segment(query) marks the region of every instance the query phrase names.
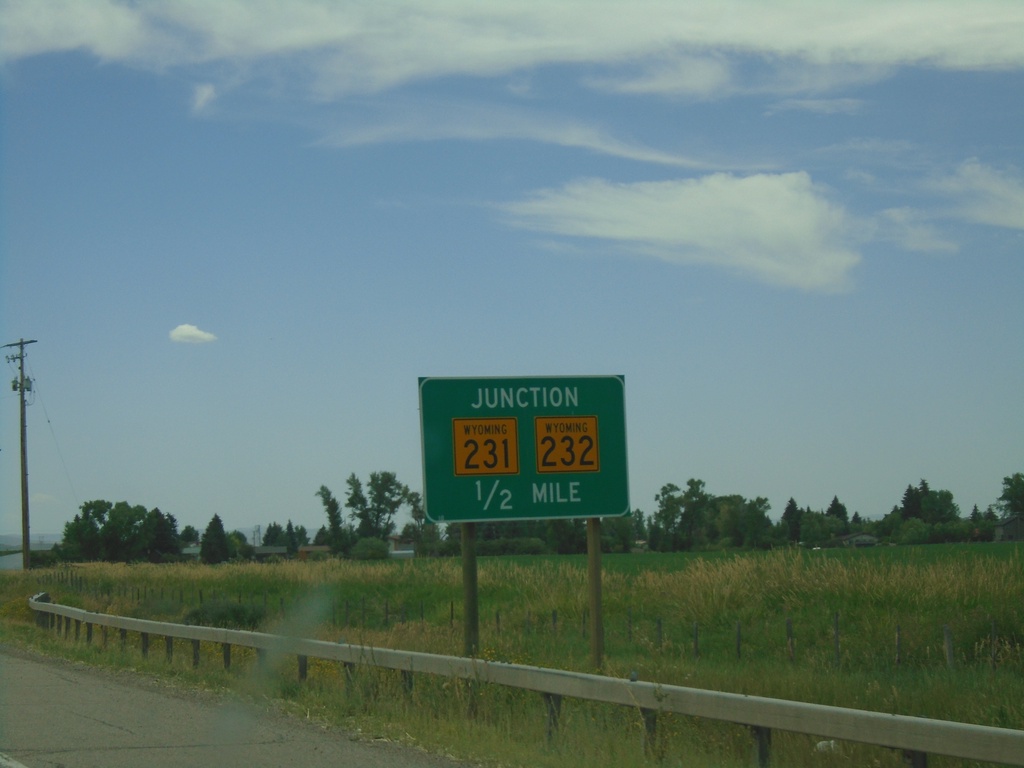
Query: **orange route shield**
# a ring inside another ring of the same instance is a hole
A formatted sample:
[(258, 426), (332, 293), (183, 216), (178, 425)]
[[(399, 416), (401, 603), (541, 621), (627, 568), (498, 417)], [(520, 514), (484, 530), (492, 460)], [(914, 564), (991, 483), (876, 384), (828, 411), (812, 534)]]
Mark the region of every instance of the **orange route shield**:
[(519, 475), (518, 423), (516, 417), (496, 417), (492, 418), (452, 418), (453, 440), (454, 474), (458, 476), (493, 475)]
[(536, 471), (542, 474), (557, 473), (600, 472), (600, 454), (597, 416), (545, 416), (535, 418)]

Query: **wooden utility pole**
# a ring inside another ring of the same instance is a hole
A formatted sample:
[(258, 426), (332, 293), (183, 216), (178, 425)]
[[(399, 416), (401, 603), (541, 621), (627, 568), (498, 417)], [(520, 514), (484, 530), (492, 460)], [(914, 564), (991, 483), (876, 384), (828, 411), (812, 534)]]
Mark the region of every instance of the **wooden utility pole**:
[(19, 377), (12, 382), (12, 388), (19, 392), (20, 398), (20, 437), (21, 471), (22, 519), (22, 541), (23, 569), (27, 571), (31, 568), (30, 553), (29, 496), (28, 487), (27, 452), (26, 407), (25, 392), (31, 390), (31, 379), (26, 379), (24, 371), (24, 361), (25, 355), (24, 348), (27, 344), (36, 343), (36, 340), (26, 340), (22, 339), (18, 342), (4, 345), (4, 348), (18, 347), (18, 353), (6, 356), (8, 362), (19, 361)]

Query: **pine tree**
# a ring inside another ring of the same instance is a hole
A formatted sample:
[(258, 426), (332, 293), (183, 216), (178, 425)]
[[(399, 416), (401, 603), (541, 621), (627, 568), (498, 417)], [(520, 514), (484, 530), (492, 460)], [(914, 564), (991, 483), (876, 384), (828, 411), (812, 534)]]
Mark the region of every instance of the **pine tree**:
[(844, 523), (848, 521), (848, 515), (846, 507), (839, 501), (837, 496), (835, 496), (827, 509), (825, 513), (828, 516), (836, 518), (844, 522)]
[(220, 518), (216, 513), (208, 525), (202, 537), (200, 545), (200, 556), (203, 563), (214, 564), (227, 561), (230, 556), (230, 551), (228, 538)]

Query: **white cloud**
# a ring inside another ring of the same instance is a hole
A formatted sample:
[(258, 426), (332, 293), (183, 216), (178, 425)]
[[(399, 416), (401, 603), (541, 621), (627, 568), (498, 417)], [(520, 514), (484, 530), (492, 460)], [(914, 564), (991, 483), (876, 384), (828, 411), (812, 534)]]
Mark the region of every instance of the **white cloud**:
[(906, 250), (921, 252), (954, 252), (958, 250), (958, 246), (947, 238), (932, 224), (930, 216), (924, 212), (908, 208), (896, 208), (882, 211), (878, 218), (878, 237), (895, 243)]
[(194, 90), (192, 108), (193, 112), (200, 112), (216, 98), (217, 94), (216, 86), (210, 83), (203, 83), (196, 86)]
[(366, 122), (337, 130), (319, 143), (343, 147), (392, 142), (427, 141), (454, 139), (474, 141), (510, 139), (533, 141), (587, 150), (597, 153), (639, 161), (678, 167), (708, 169), (722, 167), (720, 163), (714, 163), (658, 150), (636, 143), (622, 141), (599, 129), (576, 120), (537, 114), (526, 110), (500, 106), (417, 102), (398, 109), (385, 109), (376, 122)]
[(823, 115), (846, 114), (855, 114), (861, 111), (864, 105), (863, 100), (848, 98), (841, 98), (837, 99), (788, 99), (772, 104), (766, 113), (770, 115), (785, 111), (805, 111)]
[(848, 288), (851, 271), (861, 260), (852, 243), (857, 224), (842, 208), (828, 201), (823, 190), (813, 184), (807, 173), (760, 174), (743, 177), (718, 173), (695, 179), (617, 185), (600, 179), (578, 181), (557, 189), (541, 191), (529, 199), (503, 206), (516, 224), (529, 229), (566, 236), (606, 240), (624, 248), (681, 264), (708, 264), (741, 273), (762, 281), (812, 291), (836, 292)]
[(181, 324), (176, 327), (170, 332), (169, 336), (172, 341), (182, 343), (207, 343), (215, 341), (217, 338), (214, 334), (204, 331), (194, 325), (188, 324)]
[(627, 94), (687, 94), (701, 96), (717, 95), (730, 88), (734, 74), (728, 61), (720, 56), (671, 55), (663, 59), (657, 56), (653, 62), (645, 62), (639, 74), (630, 74), (601, 78), (592, 78), (588, 81), (592, 87)]
[[(548, 65), (584, 64), (606, 67), (603, 78), (592, 81), (622, 90), (646, 93), (699, 93), (739, 87), (785, 92), (822, 90), (835, 83), (882, 77), (892, 68), (909, 65), (955, 69), (1014, 68), (1024, 66), (1024, 3), (1001, 0), (863, 0), (810, 0), (783, 4), (736, 0), (725, 13), (718, 4), (675, 0), (636, 0), (625, 13), (620, 3), (566, 0), (554, 3), (517, 3), (458, 0), (442, 3), (402, 0), (386, 3), (324, 3), (320, 0), (217, 0), (182, 0), (172, 3), (123, 3), (112, 0), (38, 0), (23, 2), (0, 3), (0, 56), (7, 60), (54, 51), (83, 49), (103, 58), (156, 68), (212, 63), (237, 65), (232, 74), (257, 61), (276, 61), (284, 72), (299, 76), (302, 88), (326, 98), (353, 92), (382, 90), (413, 81), (453, 75), (490, 76), (520, 73)], [(770, 65), (771, 79), (747, 82), (750, 56)]]
[(925, 187), (953, 199), (953, 214), (970, 222), (1016, 229), (1024, 229), (1024, 179), (1007, 172), (1002, 172), (972, 159), (962, 164), (954, 173), (927, 183)]
[(84, 3), (77, 0), (47, 0), (43, 2), (24, 2), (8, 1), (0, 3), (0, 58), (10, 60), (45, 53), (81, 49), (88, 50), (101, 59), (126, 60), (156, 36), (144, 13), (112, 0), (93, 0)]

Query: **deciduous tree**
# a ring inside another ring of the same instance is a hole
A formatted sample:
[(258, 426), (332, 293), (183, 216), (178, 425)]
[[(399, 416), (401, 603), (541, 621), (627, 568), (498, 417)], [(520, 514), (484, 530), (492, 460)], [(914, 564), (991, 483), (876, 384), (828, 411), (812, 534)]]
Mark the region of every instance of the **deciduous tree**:
[(350, 475), (346, 482), (349, 489), (345, 507), (351, 510), (350, 517), (357, 521), (356, 532), (358, 538), (372, 537), (386, 540), (395, 530), (394, 517), (404, 505), (411, 505), (409, 488), (398, 480), (395, 473), (387, 471), (371, 472), (367, 485), (367, 493), (364, 494), (362, 484), (354, 473)]
[(999, 499), (999, 505), (1005, 517), (1024, 514), (1024, 473), (1016, 473), (1003, 479), (1003, 489)]

